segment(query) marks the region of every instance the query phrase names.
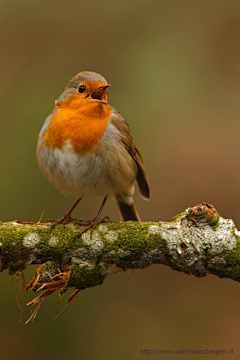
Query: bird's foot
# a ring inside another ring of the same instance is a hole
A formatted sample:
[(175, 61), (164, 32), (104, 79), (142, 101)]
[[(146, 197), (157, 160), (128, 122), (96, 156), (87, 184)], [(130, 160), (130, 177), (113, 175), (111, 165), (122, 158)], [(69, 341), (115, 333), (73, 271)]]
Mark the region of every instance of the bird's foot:
[(57, 225), (62, 224), (63, 224), (64, 227), (67, 223), (74, 221), (76, 221), (76, 218), (72, 218), (69, 213), (66, 213), (62, 218), (55, 220), (57, 219), (53, 220), (55, 219), (49, 219), (45, 221), (48, 222), (53, 222), (53, 223), (50, 228), (50, 231), (54, 229)]
[(84, 223), (80, 222), (75, 223), (75, 225), (81, 226), (85, 226), (85, 228), (79, 233), (74, 236), (74, 240), (76, 238), (80, 238), (84, 233), (91, 229), (90, 238), (92, 241), (92, 237), (93, 231), (96, 227), (97, 225), (111, 219), (107, 216), (99, 220), (99, 216), (96, 216), (92, 221), (88, 223)]
[(46, 222), (53, 222), (53, 224), (51, 225), (50, 232), (56, 225), (63, 224), (64, 227), (67, 223), (68, 223), (72, 221), (76, 221), (77, 220), (76, 218), (72, 218), (71, 215), (72, 212), (81, 200), (83, 198), (79, 198), (71, 208), (64, 216), (63, 218), (55, 220), (51, 219), (46, 220)]

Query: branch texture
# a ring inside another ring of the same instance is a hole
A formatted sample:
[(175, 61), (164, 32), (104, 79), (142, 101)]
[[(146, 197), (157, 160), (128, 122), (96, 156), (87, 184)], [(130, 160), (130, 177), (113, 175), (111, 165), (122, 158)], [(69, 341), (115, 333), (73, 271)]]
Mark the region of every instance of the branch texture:
[(172, 222), (147, 223), (129, 222), (124, 223), (110, 222), (99, 225), (94, 231), (91, 240), (89, 231), (80, 238), (73, 240), (74, 236), (82, 229), (69, 223), (65, 228), (61, 225), (54, 229), (50, 234), (50, 224), (27, 224), (16, 222), (0, 223), (0, 270), (9, 269), (9, 273), (12, 275), (22, 271), (30, 264), (43, 264), (37, 272), (35, 280), (32, 284), (32, 288), (38, 289), (45, 284), (59, 279), (58, 274), (63, 274), (68, 269), (69, 275), (65, 284), (61, 289), (65, 291), (69, 286), (78, 289), (83, 289), (101, 284), (109, 272), (109, 267), (113, 265), (123, 269), (141, 269), (153, 264), (161, 264), (168, 265), (173, 269), (200, 277), (204, 276), (208, 273), (235, 280), (240, 282), (240, 233), (236, 228), (234, 222), (220, 217), (212, 205), (204, 203), (187, 210), (175, 217)]

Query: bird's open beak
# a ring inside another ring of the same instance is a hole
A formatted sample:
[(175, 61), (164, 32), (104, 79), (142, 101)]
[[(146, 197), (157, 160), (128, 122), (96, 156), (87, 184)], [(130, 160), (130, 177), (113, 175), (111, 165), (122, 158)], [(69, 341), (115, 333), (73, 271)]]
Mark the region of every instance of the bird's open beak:
[(108, 84), (107, 85), (101, 86), (96, 90), (93, 91), (91, 95), (91, 98), (99, 102), (104, 104), (108, 104), (108, 102), (104, 100), (107, 100), (107, 97), (106, 90), (112, 85)]

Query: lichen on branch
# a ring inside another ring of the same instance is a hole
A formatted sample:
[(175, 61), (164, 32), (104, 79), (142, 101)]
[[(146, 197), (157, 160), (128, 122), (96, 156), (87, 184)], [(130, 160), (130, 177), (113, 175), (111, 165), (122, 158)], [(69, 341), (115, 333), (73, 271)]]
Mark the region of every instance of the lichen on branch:
[(240, 281), (240, 233), (236, 228), (233, 221), (220, 217), (212, 205), (205, 203), (187, 209), (175, 217), (172, 222), (124, 222), (107, 222), (98, 226), (94, 231), (91, 239), (89, 230), (78, 239), (73, 237), (82, 229), (70, 223), (64, 227), (60, 225), (50, 232), (50, 224), (33, 224), (16, 222), (0, 223), (0, 271), (8, 269), (10, 274), (21, 272), (31, 264), (44, 264), (36, 275), (37, 281), (31, 288), (36, 291), (42, 286), (42, 290), (47, 289), (46, 284), (50, 282), (60, 281), (60, 274), (69, 273), (67, 280), (59, 288), (63, 294), (70, 287), (80, 290), (102, 284), (109, 272), (109, 268), (113, 265), (125, 270), (130, 269), (142, 269), (152, 264), (163, 264), (169, 266), (173, 269), (200, 277), (204, 276), (208, 273)]

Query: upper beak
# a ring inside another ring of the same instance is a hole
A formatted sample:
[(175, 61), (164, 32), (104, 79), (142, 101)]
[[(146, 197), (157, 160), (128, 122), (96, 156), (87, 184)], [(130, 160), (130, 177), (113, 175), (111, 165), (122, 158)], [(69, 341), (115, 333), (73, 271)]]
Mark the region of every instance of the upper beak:
[(92, 92), (91, 97), (93, 99), (104, 104), (108, 104), (108, 102), (107, 102), (102, 99), (104, 95), (106, 90), (112, 85), (108, 84), (107, 85), (101, 86), (96, 90)]

